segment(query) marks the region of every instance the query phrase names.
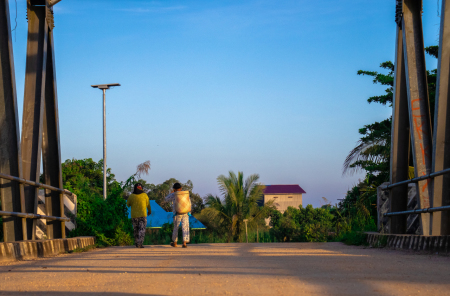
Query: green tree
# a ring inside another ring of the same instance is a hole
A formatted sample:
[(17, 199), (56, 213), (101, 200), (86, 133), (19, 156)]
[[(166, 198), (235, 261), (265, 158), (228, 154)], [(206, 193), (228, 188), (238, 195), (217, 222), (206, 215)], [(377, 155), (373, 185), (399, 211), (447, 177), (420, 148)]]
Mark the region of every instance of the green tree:
[[(392, 121), (390, 117), (381, 121), (366, 125), (358, 131), (361, 137), (345, 159), (343, 167), (343, 174), (351, 174), (360, 171), (367, 173), (364, 180), (348, 191), (344, 200), (338, 204), (341, 216), (351, 219), (347, 221), (353, 226), (362, 230), (364, 222), (373, 225), (376, 215), (376, 188), (384, 182), (389, 181), (390, 159), (391, 129)], [(392, 107), (393, 99), (394, 69), (394, 64), (389, 61), (380, 64), (381, 69), (387, 70), (387, 73), (381, 73), (374, 71), (369, 71), (359, 70), (357, 74), (373, 77), (373, 83), (388, 86), (385, 90), (384, 94), (367, 98), (368, 103), (378, 103), (383, 105)], [(433, 123), (435, 101), (437, 69), (427, 71), (428, 90), (430, 101), (430, 113)], [(436, 58), (438, 54), (438, 46), (431, 46), (424, 49), (427, 53)]]
[(123, 188), (120, 183), (115, 180), (115, 176), (111, 172), (109, 168), (107, 172), (107, 199), (103, 200), (103, 172), (102, 174), (103, 165), (102, 161), (96, 162), (89, 158), (89, 159), (78, 160), (74, 159), (65, 161), (62, 165), (63, 185), (65, 189), (69, 190), (77, 195), (77, 216), (76, 220), (77, 228), (68, 234), (69, 237), (82, 236), (96, 236), (98, 245), (130, 245), (132, 242), (132, 226), (128, 216), (126, 202), (122, 197)]
[[(358, 131), (361, 137), (354, 149), (351, 150), (344, 162), (343, 173), (353, 173), (359, 171), (365, 171), (369, 174), (377, 176), (376, 181), (381, 182), (387, 181), (389, 176), (390, 145), (391, 135), (391, 117), (382, 121), (366, 125)], [(373, 77), (373, 83), (388, 86), (383, 95), (373, 96), (367, 99), (368, 103), (378, 103), (383, 105), (392, 107), (393, 99), (394, 69), (394, 64), (389, 61), (379, 64), (382, 69), (389, 71), (385, 74), (374, 71), (359, 70), (356, 75), (365, 75)], [(433, 123), (435, 100), (437, 68), (427, 72), (428, 89), (430, 102), (430, 113)], [(438, 46), (431, 46), (424, 49), (427, 53), (436, 58), (438, 54)]]
[(255, 228), (265, 218), (272, 207), (273, 203), (268, 203), (259, 207), (258, 202), (262, 197), (264, 186), (258, 186), (257, 182), (259, 178), (258, 174), (250, 175), (244, 182), (244, 176), (242, 172), (235, 173), (230, 171), (228, 176), (220, 175), (217, 179), (222, 198), (212, 195), (208, 195), (205, 199), (207, 207), (201, 212), (202, 216), (207, 218), (210, 223), (221, 226), (227, 229), (229, 242), (232, 238), (236, 241), (242, 241), (244, 231), (245, 231), (244, 219), (248, 219), (248, 227), (251, 229)]

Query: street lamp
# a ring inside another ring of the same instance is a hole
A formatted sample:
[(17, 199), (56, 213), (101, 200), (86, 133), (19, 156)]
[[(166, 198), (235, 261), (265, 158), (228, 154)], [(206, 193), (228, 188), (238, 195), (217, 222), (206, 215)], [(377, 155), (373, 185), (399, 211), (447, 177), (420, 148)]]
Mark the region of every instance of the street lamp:
[(112, 87), (116, 86), (120, 86), (120, 84), (118, 83), (111, 83), (113, 84), (108, 84), (90, 85), (94, 88), (102, 89), (103, 93), (103, 163), (103, 195), (105, 201), (106, 199), (106, 183), (107, 185), (106, 178), (106, 90)]

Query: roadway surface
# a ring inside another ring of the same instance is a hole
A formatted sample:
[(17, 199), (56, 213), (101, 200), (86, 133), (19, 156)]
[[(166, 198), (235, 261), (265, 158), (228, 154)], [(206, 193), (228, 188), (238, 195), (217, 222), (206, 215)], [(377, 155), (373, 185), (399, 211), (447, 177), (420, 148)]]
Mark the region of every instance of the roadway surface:
[(206, 295), (210, 294), (229, 295), (450, 295), (450, 257), (422, 255), (403, 252), (348, 246), (338, 243), (269, 243), (265, 244), (213, 244), (191, 245), (186, 249), (163, 246), (148, 246), (142, 250), (131, 247), (114, 247), (94, 250), (89, 252), (68, 254), (52, 258), (0, 264), (0, 295), (22, 295), (26, 291), (26, 295), (81, 295)]

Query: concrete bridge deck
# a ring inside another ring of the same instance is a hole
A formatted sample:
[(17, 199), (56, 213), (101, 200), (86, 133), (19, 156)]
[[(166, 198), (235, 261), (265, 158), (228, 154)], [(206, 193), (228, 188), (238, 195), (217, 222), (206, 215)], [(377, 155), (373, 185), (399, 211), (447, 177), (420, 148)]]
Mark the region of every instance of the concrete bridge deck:
[(229, 295), (450, 295), (450, 257), (421, 255), (406, 252), (348, 246), (338, 243), (271, 243), (267, 244), (212, 244), (190, 245), (188, 249), (179, 248), (175, 249), (168, 246), (148, 246), (142, 250), (131, 247), (115, 247), (94, 250), (89, 252), (68, 254), (52, 258), (13, 262), (0, 264), (0, 295), (37, 295), (206, 295), (210, 294)]

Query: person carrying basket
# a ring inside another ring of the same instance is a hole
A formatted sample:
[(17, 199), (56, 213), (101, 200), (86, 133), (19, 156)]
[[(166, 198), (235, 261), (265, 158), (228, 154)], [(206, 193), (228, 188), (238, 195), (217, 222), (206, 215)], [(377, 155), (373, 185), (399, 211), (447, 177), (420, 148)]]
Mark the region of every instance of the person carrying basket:
[(183, 239), (183, 243), (182, 247), (187, 249), (187, 244), (190, 240), (189, 227), (189, 218), (191, 210), (191, 203), (189, 195), (189, 191), (182, 191), (182, 186), (178, 183), (173, 184), (173, 191), (169, 195), (165, 197), (165, 201), (172, 202), (173, 206), (173, 212), (174, 216), (173, 219), (174, 227), (172, 237), (172, 241), (170, 245), (173, 247), (177, 247), (178, 231), (180, 223), (181, 221), (182, 227)]

